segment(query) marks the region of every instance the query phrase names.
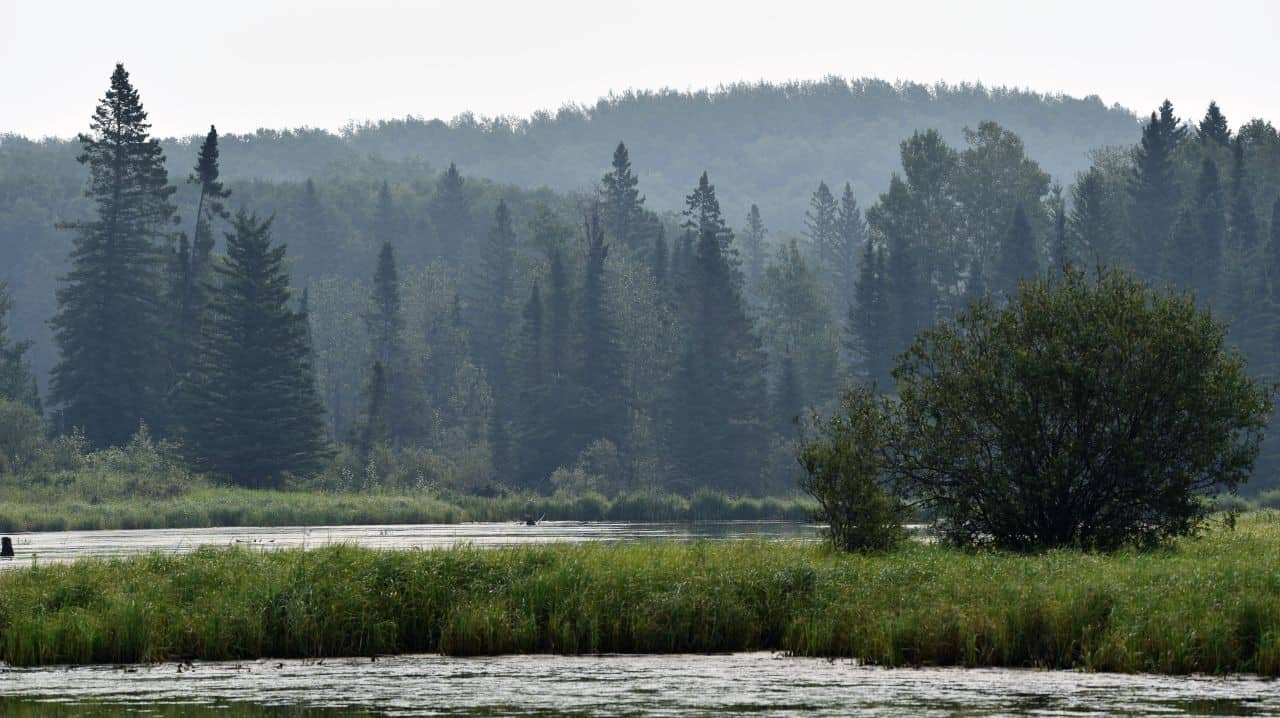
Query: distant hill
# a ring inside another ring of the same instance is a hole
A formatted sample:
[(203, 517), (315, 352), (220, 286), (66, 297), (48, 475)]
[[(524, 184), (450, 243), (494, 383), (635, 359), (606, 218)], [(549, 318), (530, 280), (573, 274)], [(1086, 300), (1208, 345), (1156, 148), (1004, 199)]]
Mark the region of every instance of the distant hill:
[[(525, 187), (547, 187), (561, 192), (586, 191), (605, 171), (617, 141), (625, 141), (651, 209), (677, 210), (703, 170), (709, 171), (729, 220), (740, 225), (750, 202), (758, 203), (771, 229), (799, 230), (809, 197), (820, 179), (836, 186), (848, 181), (864, 205), (874, 200), (898, 165), (898, 143), (916, 129), (937, 128), (952, 145), (962, 146), (962, 129), (991, 119), (1021, 135), (1031, 156), (1064, 185), (1088, 165), (1089, 151), (1108, 145), (1131, 145), (1139, 138), (1138, 118), (1128, 108), (1105, 106), (1097, 96), (1080, 98), (977, 85), (937, 85), (832, 78), (819, 82), (735, 84), (708, 92), (634, 91), (605, 98), (588, 107), (569, 107), (524, 118), (485, 119), (464, 115), (450, 121), (414, 119), (390, 120), (350, 127), (339, 133), (311, 129), (271, 130), (223, 138), (221, 163), (228, 178), (290, 180), (339, 175), (395, 178), (457, 163), (464, 174)], [(185, 176), (194, 155), (193, 139), (167, 141), (174, 176)], [(73, 142), (42, 143), (45, 148), (69, 158), (77, 151)], [(63, 162), (61, 170), (75, 172), (79, 167)]]

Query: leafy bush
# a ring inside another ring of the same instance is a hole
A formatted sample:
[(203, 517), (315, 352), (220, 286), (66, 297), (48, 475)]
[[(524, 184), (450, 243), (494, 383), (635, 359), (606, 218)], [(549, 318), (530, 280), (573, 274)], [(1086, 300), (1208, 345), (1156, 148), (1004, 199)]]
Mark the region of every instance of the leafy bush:
[(843, 399), (841, 412), (829, 419), (813, 418), (797, 450), (797, 457), (805, 472), (799, 485), (819, 503), (816, 519), (828, 525), (828, 536), (836, 547), (848, 551), (873, 551), (892, 547), (904, 538), (907, 513), (904, 503), (892, 492), (882, 455), (889, 442), (890, 424), (880, 402), (868, 388), (854, 388), (847, 391)]
[(0, 474), (21, 472), (31, 468), (44, 460), (49, 452), (49, 443), (44, 436), (45, 426), (42, 417), (27, 405), (0, 397)]
[(1272, 406), (1274, 389), (1249, 379), (1243, 355), (1226, 347), (1226, 329), (1189, 296), (1156, 291), (1122, 271), (1101, 268), (1095, 280), (1072, 268), (1060, 276), (1024, 283), (1004, 307), (989, 299), (977, 301), (955, 319), (923, 332), (893, 370), (899, 401), (893, 406), (888, 453), (899, 485), (937, 510), (946, 536), (961, 544), (986, 543), (1017, 549), (1063, 546), (1114, 549), (1129, 542), (1152, 543), (1196, 531), (1214, 507), (1208, 496), (1233, 490), (1249, 478)]

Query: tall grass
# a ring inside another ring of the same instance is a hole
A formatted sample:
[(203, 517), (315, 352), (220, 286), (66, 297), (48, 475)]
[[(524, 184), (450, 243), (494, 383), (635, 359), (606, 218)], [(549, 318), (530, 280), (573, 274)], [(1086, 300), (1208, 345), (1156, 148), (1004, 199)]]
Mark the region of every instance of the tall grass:
[(803, 655), (851, 657), (882, 665), (1033, 666), (1115, 671), (1280, 673), (1280, 513), (1245, 515), (1234, 532), (1222, 528), (1157, 552), (1128, 551), (1108, 556), (1060, 551), (1031, 556), (914, 545), (880, 556), (841, 555), (817, 545), (757, 542), (624, 545), (566, 545), (489, 550), (379, 551), (340, 545), (307, 552), (203, 549), (188, 555), (86, 561), (5, 572), (0, 577), (0, 659), (16, 665), (148, 661), (175, 658), (313, 657), (423, 651), (458, 655), (521, 653), (788, 651)]

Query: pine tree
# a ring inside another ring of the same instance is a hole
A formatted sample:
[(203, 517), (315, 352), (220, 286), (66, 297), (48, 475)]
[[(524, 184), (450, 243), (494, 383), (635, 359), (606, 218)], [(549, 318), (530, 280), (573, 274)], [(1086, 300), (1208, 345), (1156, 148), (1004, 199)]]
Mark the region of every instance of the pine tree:
[(805, 407), (804, 393), (796, 366), (796, 361), (789, 346), (783, 353), (779, 363), (778, 378), (772, 397), (770, 413), (774, 423), (774, 429), (779, 435), (788, 436), (795, 432), (796, 422), (800, 419)]
[(447, 262), (456, 266), (463, 264), (472, 250), (470, 244), (471, 220), (469, 202), (464, 192), (464, 181), (455, 164), (451, 162), (448, 168), (440, 177), (430, 207), (430, 215), (438, 243), (438, 256)]
[(388, 415), (388, 385), (383, 365), (380, 361), (375, 361), (370, 368), (364, 392), (365, 405), (354, 427), (356, 450), (365, 458), (377, 446), (389, 444), (391, 433)]
[(393, 246), (390, 242), (384, 242), (379, 253), (373, 284), (371, 310), (363, 316), (370, 340), (373, 359), (385, 369), (398, 361), (404, 350), (404, 321), (401, 308), (399, 281)]
[(1195, 206), (1195, 219), (1198, 238), (1193, 259), (1196, 269), (1191, 285), (1202, 299), (1213, 301), (1218, 298), (1222, 277), (1222, 261), (1226, 237), (1226, 209), (1217, 164), (1207, 156), (1203, 161), (1196, 187)]
[(162, 270), (175, 210), (160, 143), (150, 137), (147, 115), (123, 65), (116, 64), (109, 89), (93, 115), (90, 134), (79, 136), (83, 151), (78, 160), (89, 168), (90, 180), (86, 195), (94, 202), (95, 218), (80, 224), (70, 259), (72, 267), (57, 295), (58, 310), (52, 324), (61, 356), (51, 375), (51, 399), (60, 407), (66, 426), (81, 428), (96, 447), (125, 443), (143, 420), (156, 426), (168, 374), (164, 365), (166, 312), (162, 302)]
[(582, 433), (594, 439), (605, 438), (617, 445), (622, 444), (627, 426), (628, 404), (622, 373), (624, 358), (619, 342), (617, 326), (606, 293), (605, 265), (609, 250), (597, 208), (593, 207), (584, 224), (587, 252), (580, 307), (580, 347), (581, 373), (580, 384), (584, 387), (587, 404), (576, 414), (583, 423)]
[(923, 263), (913, 230), (916, 226), (915, 206), (906, 185), (896, 173), (891, 176), (889, 190), (880, 197), (879, 202), (868, 210), (867, 221), (875, 236), (882, 242), (886, 252), (884, 281), (886, 306), (890, 313), (892, 330), (886, 339), (889, 354), (903, 350), (910, 345), (917, 333), (931, 322), (934, 293), (922, 270)]
[(494, 393), (494, 404), (489, 435), (495, 469), (501, 472), (509, 471), (512, 463), (507, 425), (512, 418), (516, 398), (508, 368), (507, 345), (513, 321), (508, 305), (514, 291), (516, 248), (516, 238), (506, 201), (499, 199), (480, 266), (481, 270), (474, 282), (476, 288), (474, 305), (477, 309), (476, 356), (481, 366), (485, 369)]
[[(375, 271), (369, 312), (363, 315), (370, 343), (371, 367), (376, 365), (381, 375), (378, 379), (386, 390), (378, 405), (382, 413), (377, 418), (384, 423), (385, 434), (384, 439), (397, 449), (425, 433), (423, 417), (426, 411), (421, 402), (422, 390), (418, 376), (406, 350), (404, 337), (405, 325), (401, 304), (400, 285), (393, 246), (390, 242), (384, 242), (380, 251)], [(366, 391), (372, 391), (374, 379), (371, 375), (366, 381)]]
[(1051, 264), (1054, 270), (1059, 273), (1077, 260), (1068, 236), (1066, 203), (1063, 197), (1062, 186), (1055, 184), (1051, 191), (1051, 217), (1053, 224), (1053, 239), (1049, 251)]
[(42, 407), (27, 353), (32, 345), (30, 340), (14, 341), (9, 337), (7, 317), (12, 307), (12, 297), (8, 289), (7, 282), (0, 280), (0, 398), (6, 399), (24, 404), (40, 413)]
[(720, 252), (734, 273), (740, 274), (737, 249), (733, 245), (734, 235), (724, 221), (714, 186), (709, 183), (708, 173), (704, 171), (700, 177), (698, 185), (690, 195), (686, 196), (686, 208), (682, 214), (684, 218), (681, 225), (685, 232), (688, 247), (693, 248), (699, 241), (702, 234), (710, 231), (720, 243)]
[(1096, 167), (1092, 167), (1080, 176), (1072, 189), (1072, 205), (1068, 225), (1072, 245), (1081, 248), (1088, 264), (1105, 263), (1114, 263), (1122, 259), (1118, 246), (1120, 240), (1116, 219), (1111, 212), (1101, 171)]
[(1180, 199), (1175, 177), (1173, 154), (1185, 131), (1173, 113), (1172, 105), (1166, 100), (1157, 113), (1153, 112), (1148, 123), (1144, 125), (1140, 143), (1134, 154), (1134, 171), (1129, 184), (1131, 200), (1131, 228), (1133, 259), (1139, 275), (1152, 280), (1160, 275)]
[(368, 239), (379, 245), (404, 241), (403, 223), (388, 183), (384, 179), (379, 188)]
[(644, 251), (648, 242), (645, 231), (644, 212), (644, 198), (638, 191), (638, 178), (632, 173), (627, 147), (620, 141), (612, 158), (612, 170), (602, 178), (602, 211), (605, 229), (611, 237), (637, 251)]
[(201, 350), (185, 405), (187, 420), (183, 440), (197, 465), (243, 486), (257, 487), (275, 484), (285, 472), (300, 473), (318, 469), (329, 450), (323, 436), (323, 407), (317, 394), (311, 351), (307, 343), (307, 316), (289, 309), (289, 280), (284, 245), (271, 245), (270, 221), (240, 212), (233, 218), (233, 231), (227, 235), (227, 260), (215, 269), (222, 286), (213, 299), (213, 315), (202, 336)]
[(1016, 289), (1020, 280), (1033, 278), (1039, 272), (1035, 239), (1023, 205), (1019, 203), (1015, 208), (1012, 219), (1001, 250), (999, 284), (1005, 291), (1012, 292)]
[(862, 383), (887, 386), (890, 349), (889, 341), (894, 332), (889, 320), (884, 256), (868, 239), (864, 244), (859, 266), (859, 278), (856, 290), (856, 302), (849, 308), (846, 328), (847, 346), (852, 358), (853, 373)]
[(768, 406), (764, 383), (764, 358), (741, 296), (739, 281), (724, 254), (714, 226), (708, 224), (702, 232), (692, 260), (691, 279), (683, 308), (688, 335), (672, 387), (673, 409), (670, 424), (672, 454), (688, 481), (729, 491), (751, 490), (762, 463), (765, 427), (761, 413)]
[(572, 336), (571, 313), (573, 302), (573, 292), (560, 250), (556, 249), (551, 252), (548, 279), (550, 294), (548, 301), (547, 335), (548, 347), (548, 370), (552, 376), (568, 375), (572, 369)]
[(1222, 113), (1216, 102), (1211, 101), (1204, 117), (1197, 127), (1199, 140), (1203, 143), (1226, 147), (1230, 146), (1231, 134), (1226, 117)]
[(805, 233), (811, 244), (811, 250), (817, 262), (820, 276), (830, 285), (835, 263), (835, 246), (837, 241), (839, 205), (825, 182), (821, 182), (810, 200), (810, 208), (804, 216)]
[(844, 314), (855, 301), (858, 272), (859, 254), (867, 236), (866, 224), (850, 185), (846, 183), (840, 201), (836, 222), (835, 244), (833, 248), (831, 271), (834, 305), (839, 313)]
[(669, 265), (668, 248), (665, 236), (665, 228), (660, 224), (656, 230), (651, 265), (651, 270), (655, 281), (659, 288), (667, 287)]
[(757, 205), (753, 203), (748, 213), (746, 226), (743, 232), (742, 243), (744, 258), (746, 288), (750, 294), (758, 285), (763, 274), (766, 254), (766, 239), (767, 233)]

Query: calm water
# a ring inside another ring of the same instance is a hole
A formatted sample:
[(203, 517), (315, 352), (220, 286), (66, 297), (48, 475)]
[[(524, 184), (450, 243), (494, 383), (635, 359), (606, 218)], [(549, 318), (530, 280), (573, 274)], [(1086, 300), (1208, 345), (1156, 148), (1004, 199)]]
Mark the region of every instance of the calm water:
[(727, 521), (687, 523), (560, 522), (543, 522), (534, 527), (518, 523), (487, 523), (254, 528), (250, 527), (193, 529), (44, 532), (13, 535), (17, 558), (0, 562), (0, 570), (28, 566), (33, 562), (67, 561), (85, 557), (120, 556), (157, 551), (179, 553), (207, 545), (252, 547), (266, 550), (284, 548), (312, 548), (328, 544), (345, 543), (385, 549), (438, 548), (467, 544), (486, 547), (559, 542), (615, 541), (726, 540), (746, 538), (803, 539), (816, 537), (818, 527), (798, 522)]
[(1280, 715), (1280, 682), (1255, 678), (1173, 677), (1014, 670), (919, 669), (893, 670), (860, 667), (848, 662), (757, 654), (709, 656), (520, 656), (468, 659), (423, 656), (330, 660), (319, 662), (283, 661), (171, 664), (132, 668), (96, 667), (7, 670), (0, 674), (0, 714), (7, 716), (273, 716), (574, 715), (591, 716), (753, 714), (936, 716), (969, 715), (1238, 715)]

